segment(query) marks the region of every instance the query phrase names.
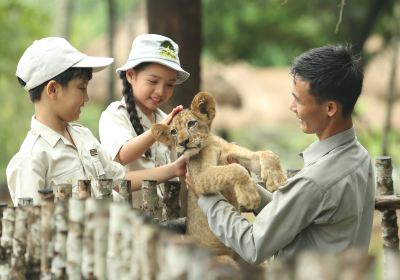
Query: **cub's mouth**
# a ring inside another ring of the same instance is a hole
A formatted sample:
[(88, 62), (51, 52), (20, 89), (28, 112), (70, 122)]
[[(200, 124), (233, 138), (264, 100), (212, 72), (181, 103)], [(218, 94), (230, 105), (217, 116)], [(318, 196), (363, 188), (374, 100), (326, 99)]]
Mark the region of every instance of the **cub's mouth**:
[(201, 144), (199, 144), (195, 147), (186, 147), (183, 149), (179, 151), (177, 151), (177, 153), (178, 157), (183, 156), (181, 155), (186, 154), (188, 156), (192, 156), (199, 153), (199, 152), (201, 148)]

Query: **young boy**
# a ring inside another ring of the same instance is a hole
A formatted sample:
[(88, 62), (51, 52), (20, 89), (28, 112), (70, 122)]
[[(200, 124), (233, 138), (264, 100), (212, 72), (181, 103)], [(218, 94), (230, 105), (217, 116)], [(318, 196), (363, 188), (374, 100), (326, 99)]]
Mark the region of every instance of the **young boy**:
[(50, 37), (35, 41), (24, 53), (17, 66), (16, 75), (20, 83), (29, 94), (35, 108), (35, 113), (31, 121), (31, 129), (25, 139), (18, 152), (9, 163), (6, 171), (8, 186), (13, 202), (16, 206), (20, 197), (32, 197), (35, 205), (39, 203), (38, 189), (51, 188), (56, 185), (66, 183), (76, 186), (79, 179), (95, 179), (106, 178), (119, 179), (123, 178), (131, 180), (133, 190), (138, 190), (143, 179), (162, 181), (185, 174), (186, 166), (184, 157), (179, 159), (173, 163), (156, 168), (132, 172), (127, 172), (123, 166), (113, 161), (111, 157), (102, 147), (98, 141), (88, 129), (78, 124), (70, 123), (79, 119), (81, 109), (88, 100), (87, 88), (93, 72), (102, 70), (113, 62), (113, 58), (88, 56), (78, 51), (66, 39), (55, 37)]

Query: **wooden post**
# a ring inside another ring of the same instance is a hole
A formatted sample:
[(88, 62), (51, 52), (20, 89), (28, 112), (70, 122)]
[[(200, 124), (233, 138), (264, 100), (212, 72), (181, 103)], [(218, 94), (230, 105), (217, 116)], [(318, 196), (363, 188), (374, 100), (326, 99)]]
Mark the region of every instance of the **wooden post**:
[(141, 277), (138, 279), (149, 279), (147, 280), (156, 279), (158, 272), (159, 267), (158, 264), (158, 258), (157, 254), (158, 242), (159, 230), (157, 226), (153, 224), (144, 223), (140, 230), (140, 235), (135, 237), (139, 240), (138, 246), (135, 249), (139, 255), (141, 251), (141, 256), (138, 260), (141, 268)]
[(95, 185), (93, 189), (94, 197), (97, 199), (102, 199), (111, 200), (113, 199), (112, 195), (112, 191), (113, 185), (112, 187), (113, 180), (111, 179), (97, 179)]
[(83, 233), (82, 256), (82, 260), (81, 267), (82, 275), (83, 279), (94, 279), (94, 270), (93, 272), (94, 266), (94, 234), (95, 228), (94, 217), (96, 209), (95, 204), (96, 199), (92, 198), (88, 198), (85, 200), (84, 229)]
[(15, 208), (9, 207), (3, 210), (2, 227), (1, 246), (3, 249), (4, 254), (3, 256), (2, 263), (8, 264), (7, 265), (9, 269), (10, 267), (11, 261), (12, 247), (12, 243), (14, 232), (15, 212)]
[(168, 220), (175, 219), (179, 218), (180, 214), (180, 210), (181, 210), (179, 202), (180, 192), (181, 185), (179, 181), (169, 181), (164, 183), (163, 203), (162, 214), (162, 220)]
[(128, 218), (130, 207), (131, 205), (127, 203), (113, 203), (110, 205), (109, 234), (107, 256), (107, 271), (108, 279), (128, 279), (130, 270), (129, 265), (129, 261), (131, 257), (131, 242), (132, 238), (130, 231), (131, 224)]
[(27, 268), (26, 279), (40, 279), (40, 271), (41, 249), (41, 237), (42, 233), (40, 215), (41, 217), (41, 210), (40, 206), (27, 206), (28, 214), (28, 225), (27, 248), (27, 252), (26, 256), (27, 262)]
[(113, 189), (115, 191), (113, 194), (113, 200), (119, 202), (129, 202), (130, 205), (132, 205), (132, 199), (131, 180), (119, 179), (115, 182)]
[(158, 217), (159, 207), (159, 201), (157, 193), (157, 181), (149, 180), (143, 180), (142, 185), (142, 204), (141, 209), (147, 214), (153, 218), (157, 218)]
[(25, 256), (27, 245), (27, 224), (28, 212), (25, 207), (17, 207), (15, 211), (15, 224), (14, 229), (12, 249), (11, 266), (11, 275), (12, 279), (25, 279), (26, 265)]
[(90, 197), (91, 197), (91, 180), (78, 180), (78, 197), (81, 199), (86, 199)]
[(65, 201), (72, 197), (72, 184), (59, 184), (54, 187), (54, 190), (55, 202), (61, 201)]
[[(7, 210), (8, 205), (5, 203), (0, 203), (0, 235), (0, 239), (2, 235), (2, 222), (1, 222), (3, 218), (3, 213), (6, 208)], [(0, 263), (3, 263), (4, 261), (5, 255), (4, 248), (0, 245)]]
[(29, 197), (21, 197), (19, 198), (18, 199), (18, 206), (24, 206), (33, 205), (33, 198)]
[(50, 202), (54, 202), (54, 194), (53, 189), (49, 188), (42, 188), (44, 189), (39, 189), (38, 191), (41, 203), (45, 202), (46, 201)]
[[(41, 279), (51, 279), (51, 260), (53, 256), (53, 250), (54, 246), (53, 241), (53, 217), (54, 205), (53, 201), (46, 200), (42, 200), (41, 211), (41, 226), (42, 230), (41, 241)], [(52, 196), (47, 196), (48, 199)]]
[[(396, 210), (382, 210), (382, 219), (381, 223), (382, 227), (382, 234), (383, 244), (384, 250), (399, 250), (399, 243), (398, 230)], [(377, 190), (379, 195), (393, 195), (394, 191), (393, 187), (392, 172), (392, 167), (391, 158), (387, 156), (383, 156), (376, 159), (377, 181)]]
[[(55, 232), (54, 239), (54, 252), (51, 265), (51, 271), (54, 279), (66, 279), (66, 244), (68, 229), (68, 220), (67, 216), (68, 214), (68, 200), (61, 200), (55, 204), (54, 217), (54, 228)], [(67, 196), (61, 196), (61, 199), (65, 199)], [(69, 189), (69, 187), (66, 188)]]
[(83, 238), (84, 225), (85, 205), (85, 200), (86, 196), (80, 196), (80, 199), (72, 198), (69, 201), (68, 213), (69, 219), (69, 227), (67, 239), (67, 274), (69, 279), (81, 279), (82, 250)]
[(108, 196), (107, 199), (99, 199), (95, 201), (94, 224), (95, 228), (94, 235), (94, 274), (95, 278), (99, 280), (107, 278), (107, 250), (108, 238), (109, 216), (109, 209), (110, 201)]

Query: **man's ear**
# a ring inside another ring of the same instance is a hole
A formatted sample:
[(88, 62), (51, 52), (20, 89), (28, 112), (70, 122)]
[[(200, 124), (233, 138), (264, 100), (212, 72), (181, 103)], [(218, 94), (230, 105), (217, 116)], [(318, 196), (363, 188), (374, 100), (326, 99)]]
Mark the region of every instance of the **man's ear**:
[(340, 106), (337, 102), (333, 101), (328, 101), (326, 105), (326, 112), (329, 117), (333, 117), (334, 115), (338, 113), (339, 109), (339, 105)]
[(215, 99), (210, 93), (204, 92), (198, 92), (200, 93), (196, 94), (191, 104), (191, 111), (197, 114), (198, 115), (199, 114), (205, 116), (207, 119), (209, 127), (210, 127), (216, 113), (215, 104)]
[(170, 147), (174, 146), (173, 145), (172, 140), (169, 134), (169, 130), (170, 130), (169, 126), (165, 124), (157, 123), (159, 124), (153, 124), (151, 128), (151, 132), (154, 138), (158, 141)]

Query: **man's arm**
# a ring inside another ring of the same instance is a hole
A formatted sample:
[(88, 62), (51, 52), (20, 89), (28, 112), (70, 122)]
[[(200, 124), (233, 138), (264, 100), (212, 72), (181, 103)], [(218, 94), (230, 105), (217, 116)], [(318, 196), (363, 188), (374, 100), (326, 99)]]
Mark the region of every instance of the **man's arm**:
[(319, 208), (324, 195), (315, 187), (314, 183), (305, 179), (292, 182), (275, 192), (273, 200), (263, 208), (261, 212), (257, 215), (253, 223), (251, 223), (241, 216), (224, 198), (221, 194), (205, 195), (200, 196), (198, 203), (200, 207), (207, 217), (209, 226), (215, 235), (226, 245), (232, 248), (244, 259), (248, 262), (257, 264), (266, 260), (293, 241), (298, 234), (300, 232), (312, 222), (321, 209)]

